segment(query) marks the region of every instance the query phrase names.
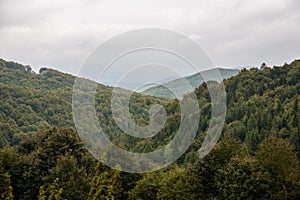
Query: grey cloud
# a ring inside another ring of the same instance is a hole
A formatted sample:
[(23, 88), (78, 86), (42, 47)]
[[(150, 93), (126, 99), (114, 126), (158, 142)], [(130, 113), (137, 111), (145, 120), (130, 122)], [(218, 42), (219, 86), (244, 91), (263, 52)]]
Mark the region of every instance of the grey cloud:
[(299, 33), (300, 29), (300, 6), (297, 0), (259, 0), (247, 1), (233, 0), (223, 1), (219, 0), (203, 1), (196, 0), (186, 1), (173, 0), (165, 1), (148, 1), (134, 0), (124, 1), (120, 0), (104, 1), (89, 0), (85, 1), (74, 0), (50, 1), (28, 0), (21, 1), (13, 0), (0, 0), (0, 57), (10, 60), (16, 60), (33, 66), (36, 70), (41, 66), (50, 66), (66, 72), (75, 73), (92, 49), (105, 40), (118, 33), (144, 27), (159, 27), (179, 31), (191, 37), (204, 46), (217, 65), (221, 66), (230, 67), (245, 65), (258, 65), (262, 62), (266, 62), (270, 65), (278, 65), (299, 57), (300, 47)]

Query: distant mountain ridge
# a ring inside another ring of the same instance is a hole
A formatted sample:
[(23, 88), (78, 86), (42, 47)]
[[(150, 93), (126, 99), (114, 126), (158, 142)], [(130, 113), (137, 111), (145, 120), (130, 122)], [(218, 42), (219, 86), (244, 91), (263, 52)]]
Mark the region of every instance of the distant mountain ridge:
[[(241, 71), (238, 69), (214, 68), (216, 69), (212, 69), (204, 71), (188, 76), (184, 78), (181, 78), (166, 82), (159, 85), (148, 88), (141, 92), (142, 94), (154, 96), (172, 98), (176, 98), (175, 94), (173, 93), (177, 93), (180, 94), (179, 98), (182, 98), (184, 94), (186, 94), (192, 92), (193, 90), (204, 82), (209, 80), (216, 81), (220, 81), (220, 75), (222, 79), (227, 79), (238, 74)], [(185, 84), (185, 80), (189, 82), (191, 87), (186, 87)], [(169, 89), (167, 88), (172, 88), (173, 92)]]

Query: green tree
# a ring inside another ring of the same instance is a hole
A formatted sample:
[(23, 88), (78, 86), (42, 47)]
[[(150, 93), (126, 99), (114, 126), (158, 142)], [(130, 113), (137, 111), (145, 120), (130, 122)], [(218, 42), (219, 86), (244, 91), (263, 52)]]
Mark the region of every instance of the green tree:
[(295, 199), (299, 198), (300, 192), (300, 170), (299, 161), (295, 152), (295, 148), (291, 145), (285, 140), (272, 137), (272, 138), (267, 139), (260, 145), (259, 149), (255, 154), (255, 158), (261, 168), (262, 173), (269, 174), (268, 181), (269, 183), (266, 192), (270, 194), (270, 198)]
[(47, 197), (46, 196), (45, 189), (44, 191), (44, 186), (40, 186), (38, 198), (38, 200), (46, 200)]
[(114, 170), (112, 169), (108, 171), (105, 170), (105, 168), (101, 162), (99, 162), (96, 168), (96, 172), (89, 194), (88, 199), (93, 200), (113, 200), (115, 199), (114, 194), (115, 189), (118, 185), (118, 183), (119, 171)]
[[(63, 188), (59, 186), (61, 181), (59, 178), (56, 178), (49, 186), (47, 191), (45, 191), (44, 186), (40, 186), (38, 198), (40, 200), (56, 200), (67, 199), (63, 197), (65, 196), (69, 197), (69, 199), (73, 198), (72, 196), (68, 196), (64, 194), (64, 190)], [(47, 196), (48, 193), (48, 198)]]
[(52, 184), (50, 186), (49, 191), (50, 189), (50, 193), (48, 199), (49, 200), (60, 200), (62, 199), (63, 189), (64, 188), (59, 188), (59, 178), (56, 178)]
[(66, 155), (62, 155), (58, 156), (56, 166), (49, 170), (49, 174), (45, 179), (53, 180), (54, 177), (56, 177), (60, 180), (58, 184), (62, 188), (64, 192), (61, 196), (65, 199), (79, 200), (83, 199), (87, 199), (87, 197), (90, 187), (90, 180), (87, 175), (86, 170), (84, 167), (78, 165), (78, 162), (76, 158), (69, 153), (64, 154)]
[[(0, 179), (2, 183), (0, 185), (0, 193), (1, 199), (6, 200), (13, 200), (13, 189), (11, 185), (11, 181), (10, 176), (8, 173), (3, 173), (5, 174), (0, 174)], [(4, 185), (2, 184), (3, 182), (4, 184)]]
[(159, 190), (161, 185), (161, 181), (165, 175), (164, 172), (160, 171), (156, 172), (150, 172), (143, 175), (143, 178), (138, 181), (136, 185), (129, 193), (129, 199), (132, 200), (141, 200), (145, 199), (149, 200), (153, 200), (157, 199), (157, 194)]
[(243, 145), (237, 140), (227, 135), (214, 147), (214, 148), (208, 155), (194, 164), (190, 170), (193, 176), (197, 177), (196, 185), (200, 190), (205, 192), (196, 193), (196, 199), (209, 199), (220, 198), (220, 193), (218, 185), (218, 175), (220, 169), (221, 171), (225, 165), (229, 162), (232, 157), (239, 155), (243, 155), (247, 152)]
[(192, 200), (196, 199), (197, 195), (197, 193), (201, 193), (203, 192), (202, 188), (198, 187), (197, 182), (198, 181), (196, 177), (188, 171), (177, 167), (175, 169), (171, 169), (168, 173), (167, 171), (166, 174), (162, 180), (161, 181), (161, 185), (158, 192), (157, 197), (157, 199), (161, 200), (165, 199), (184, 200)]

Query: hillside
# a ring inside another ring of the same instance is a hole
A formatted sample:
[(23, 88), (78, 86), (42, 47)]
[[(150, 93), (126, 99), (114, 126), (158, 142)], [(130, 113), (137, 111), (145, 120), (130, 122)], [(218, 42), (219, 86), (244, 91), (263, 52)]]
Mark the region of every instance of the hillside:
[[(75, 77), (69, 74), (62, 73), (55, 70), (45, 68), (41, 68), (38, 74), (34, 73), (29, 66), (24, 66), (17, 63), (0, 60), (0, 110), (2, 111), (0, 117), (0, 149), (5, 146), (18, 144), (24, 137), (28, 137), (37, 132), (53, 126), (62, 127), (74, 127), (72, 108), (72, 94)], [(111, 87), (106, 86), (99, 84), (97, 88), (96, 101), (97, 114), (100, 120), (102, 128), (107, 132), (111, 132), (110, 136), (112, 137), (121, 133), (121, 131), (117, 126), (112, 119), (112, 114), (110, 110), (110, 99), (112, 91)], [(131, 100), (130, 111), (139, 124), (147, 124), (148, 110), (152, 103), (160, 103), (166, 105), (169, 103), (164, 99), (143, 96), (135, 93)]]
[[(194, 89), (199, 86), (204, 82), (210, 80), (219, 80), (219, 77), (216, 76), (216, 72), (219, 71), (220, 76), (224, 79), (225, 79), (229, 78), (238, 74), (240, 70), (235, 69), (215, 68), (217, 69), (212, 69), (200, 72), (193, 75), (188, 76), (183, 79), (183, 78), (172, 80), (161, 84), (156, 86), (153, 86), (149, 88), (145, 88), (145, 90), (141, 92), (144, 94), (154, 96), (172, 98), (176, 98), (174, 93), (178, 93), (180, 94), (180, 98), (182, 98), (184, 94), (187, 94), (191, 92), (190, 88), (186, 88), (184, 83), (184, 79), (190, 83), (191, 87), (191, 89)], [(172, 88), (173, 92), (168, 89), (168, 88)]]
[[(300, 116), (299, 112), (300, 78), (300, 60), (296, 60), (289, 64), (271, 67), (264, 66), (260, 69), (241, 70), (238, 74), (224, 81), (227, 94), (227, 114), (222, 136), (214, 149), (204, 159), (199, 159), (198, 152), (209, 125), (211, 110), (210, 96), (205, 82), (195, 89), (199, 104), (201, 116), (196, 137), (187, 152), (178, 159), (176, 163), (159, 171), (142, 175), (119, 172), (108, 168), (99, 163), (87, 152), (74, 128), (72, 109), (72, 92), (75, 76), (44, 68), (37, 74), (28, 66), (0, 60), (0, 194), (0, 198), (13, 195), (15, 199), (34, 199), (54, 194), (65, 199), (99, 199), (114, 196), (115, 199), (179, 199), (184, 196), (188, 199), (297, 199), (300, 194), (300, 167), (299, 163), (300, 143)], [(124, 135), (114, 121), (110, 109), (112, 88), (98, 84), (96, 96), (96, 111), (102, 128), (116, 145), (134, 152), (150, 152), (167, 144), (174, 136), (179, 126), (181, 115), (178, 101), (170, 99), (147, 96), (136, 93), (131, 97), (130, 112), (137, 123), (143, 126), (149, 123), (148, 113), (150, 106), (157, 103), (165, 106), (168, 115), (166, 124), (158, 134), (145, 140)], [(185, 95), (183, 100), (188, 99), (190, 95)], [(210, 82), (218, 86), (217, 82)], [(168, 154), (163, 155), (168, 159)]]
[[(297, 131), (294, 127), (298, 127), (298, 110), (299, 80), (299, 61), (297, 60), (288, 65), (278, 67), (258, 69), (243, 70), (237, 75), (225, 81), (228, 104), (226, 122), (223, 132), (237, 137), (254, 149), (267, 136), (274, 135), (284, 138), (290, 138), (296, 145)], [(35, 74), (30, 67), (11, 62), (0, 60), (0, 86), (1, 90), (0, 103), (1, 112), (0, 119), (0, 147), (18, 144), (23, 138), (52, 126), (63, 127), (74, 127), (72, 109), (72, 91), (75, 78), (74, 76), (50, 69), (42, 68), (39, 74)], [(180, 116), (178, 101), (141, 95), (136, 92), (131, 99), (130, 108), (132, 116), (138, 124), (145, 125), (149, 123), (148, 110), (153, 103), (159, 103), (165, 106), (168, 114), (168, 119), (163, 130), (149, 140), (143, 140), (124, 135), (116, 141), (121, 146), (141, 152), (147, 146), (148, 151), (162, 145), (172, 138), (178, 127)], [(112, 88), (98, 84), (96, 96), (96, 105), (97, 115), (105, 132), (109, 132), (112, 139), (123, 134), (113, 119), (110, 108)], [(199, 130), (200, 135), (206, 131), (210, 118), (210, 98), (204, 83), (195, 90), (198, 95), (201, 115)], [(220, 70), (224, 76), (229, 76), (237, 71)], [(189, 78), (195, 82), (198, 75), (194, 75)], [(127, 147), (127, 143), (132, 144)]]

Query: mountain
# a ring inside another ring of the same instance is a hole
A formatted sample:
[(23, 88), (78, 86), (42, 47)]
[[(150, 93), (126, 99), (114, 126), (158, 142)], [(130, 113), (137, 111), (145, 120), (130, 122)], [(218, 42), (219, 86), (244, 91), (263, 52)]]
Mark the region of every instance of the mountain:
[[(200, 72), (186, 77), (173, 80), (163, 83), (159, 85), (148, 88), (146, 87), (144, 91), (140, 92), (143, 94), (154, 96), (172, 98), (176, 98), (175, 94), (173, 93), (177, 93), (179, 94), (179, 98), (182, 98), (184, 94), (187, 94), (191, 92), (197, 87), (203, 83), (204, 81), (213, 80), (220, 81), (220, 75), (222, 79), (226, 79), (236, 75), (238, 74), (240, 70), (236, 69), (215, 68), (217, 69), (212, 69)], [(186, 86), (185, 81), (189, 81), (190, 86)], [(172, 88), (172, 91), (169, 89), (168, 88)]]
[[(224, 131), (236, 136), (250, 145), (254, 148), (271, 132), (290, 138), (294, 143), (297, 136), (293, 127), (298, 124), (297, 120), (298, 116), (291, 109), (298, 109), (297, 102), (299, 91), (300, 64), (299, 59), (282, 67), (264, 67), (260, 69), (254, 68), (249, 70), (244, 69), (238, 74), (224, 81), (227, 94), (227, 116)], [(52, 69), (41, 68), (38, 74), (34, 73), (29, 66), (24, 66), (17, 63), (0, 60), (0, 132), (0, 147), (17, 144), (25, 138), (34, 134), (39, 131), (53, 126), (62, 127), (74, 127), (72, 108), (72, 94), (75, 77)], [(172, 99), (162, 98), (136, 93), (131, 97), (130, 106), (131, 117), (140, 125), (144, 126), (149, 124), (149, 108), (154, 104), (163, 104), (168, 114), (166, 123), (163, 129), (150, 140), (146, 140), (124, 135), (114, 120), (111, 109), (111, 97), (113, 88), (98, 84), (96, 96), (96, 111), (103, 130), (109, 133), (110, 138), (117, 137), (116, 141), (120, 146), (137, 151), (149, 151), (171, 140), (179, 126), (181, 116), (178, 101)], [(210, 101), (206, 84), (203, 83), (195, 89), (199, 102), (201, 114), (199, 133), (204, 133), (207, 128), (210, 117)], [(219, 69), (223, 77), (229, 77), (238, 70)], [(196, 85), (200, 79), (200, 74), (188, 77), (192, 85)], [(210, 77), (211, 71), (202, 72), (208, 80), (215, 77)], [(171, 81), (170, 83), (179, 83), (176, 81)], [(122, 105), (122, 97), (120, 101)]]
[[(227, 107), (225, 123), (218, 143), (206, 157), (200, 159), (198, 151), (211, 123), (211, 103), (207, 83), (200, 84), (194, 91), (198, 99), (200, 116), (197, 132), (190, 147), (175, 163), (156, 172), (147, 173), (143, 175), (120, 172), (105, 167), (89, 154), (79, 137), (74, 126), (72, 108), (72, 96), (75, 77), (55, 70), (42, 68), (37, 75), (29, 67), (17, 63), (0, 60), (0, 191), (1, 199), (32, 199), (47, 199), (46, 196), (65, 199), (103, 199), (107, 198), (122, 199), (175, 199), (182, 199), (183, 195), (187, 199), (257, 199), (297, 199), (300, 194), (300, 164), (300, 111), (300, 59), (280, 66), (243, 69), (236, 75), (224, 80), (227, 97)], [(129, 110), (132, 118), (141, 126), (147, 126), (149, 122), (149, 110), (152, 105), (159, 104), (163, 105), (167, 114), (165, 126), (155, 135), (145, 139), (128, 136), (118, 127), (112, 115), (111, 102), (112, 88), (98, 83), (95, 99), (96, 114), (103, 130), (113, 143), (123, 149), (138, 153), (146, 153), (162, 148), (173, 139), (181, 125), (182, 114), (178, 100), (156, 97), (134, 93), (129, 104)], [(166, 161), (177, 146), (170, 145), (163, 155)], [(189, 95), (185, 95), (182, 100), (185, 107), (189, 99)], [(112, 150), (105, 155), (109, 158), (115, 155)], [(220, 85), (216, 82), (208, 82), (216, 88)], [(122, 97), (116, 104), (122, 104)], [(134, 162), (128, 164), (129, 168)], [(118, 113), (123, 113), (121, 108)]]
[[(74, 127), (72, 108), (72, 95), (74, 82), (76, 77), (72, 75), (64, 73), (51, 69), (45, 68), (41, 68), (37, 75), (29, 66), (25, 66), (14, 62), (10, 62), (0, 59), (0, 125), (0, 148), (9, 145), (16, 145), (25, 138), (30, 136), (35, 133), (53, 126), (62, 127)], [(96, 97), (96, 104), (99, 118), (104, 131), (111, 132), (110, 137), (121, 134), (121, 131), (113, 120), (112, 113), (110, 109), (111, 103), (112, 88), (98, 83)], [(135, 93), (132, 97), (131, 102), (139, 102), (135, 104), (130, 104), (130, 110), (137, 122), (141, 124), (147, 124), (148, 110), (152, 103), (170, 104), (166, 100), (149, 96), (145, 96)]]
[(168, 77), (162, 80), (156, 81), (154, 82), (156, 83), (147, 83), (142, 85), (142, 86), (135, 90), (135, 92), (141, 93), (148, 89), (163, 83), (171, 81), (176, 79), (176, 77)]
[[(238, 74), (224, 81), (227, 94), (227, 116), (224, 131), (236, 136), (250, 145), (253, 149), (271, 132), (290, 138), (294, 143), (297, 136), (293, 127), (297, 124), (298, 115), (290, 109), (298, 109), (297, 102), (299, 91), (300, 64), (299, 59), (295, 61), (282, 67), (264, 67), (260, 69), (254, 68), (249, 70), (244, 69)], [(74, 127), (72, 108), (72, 95), (75, 76), (46, 68), (41, 68), (38, 74), (32, 71), (30, 67), (16, 63), (0, 60), (0, 133), (0, 147), (11, 145), (16, 145), (25, 138), (33, 135), (37, 132), (53, 126), (62, 127)], [(130, 106), (131, 117), (140, 125), (144, 126), (149, 124), (149, 108), (154, 104), (163, 104), (168, 114), (165, 126), (159, 133), (149, 140), (145, 140), (129, 136), (124, 136), (113, 117), (111, 109), (111, 97), (113, 88), (98, 84), (96, 96), (96, 112), (104, 132), (109, 132), (109, 138), (117, 137), (116, 141), (120, 146), (137, 151), (149, 151), (171, 140), (179, 126), (181, 116), (178, 101), (172, 99), (162, 98), (136, 93), (131, 97)], [(204, 83), (195, 89), (199, 102), (201, 114), (199, 133), (204, 133), (208, 126), (210, 118), (210, 101), (208, 91)], [(238, 70), (219, 69), (223, 77), (229, 77)], [(199, 74), (188, 77), (192, 85), (196, 85), (200, 79)], [(215, 78), (209, 76), (211, 71), (202, 72), (209, 79)], [(172, 81), (174, 85), (178, 81)]]

